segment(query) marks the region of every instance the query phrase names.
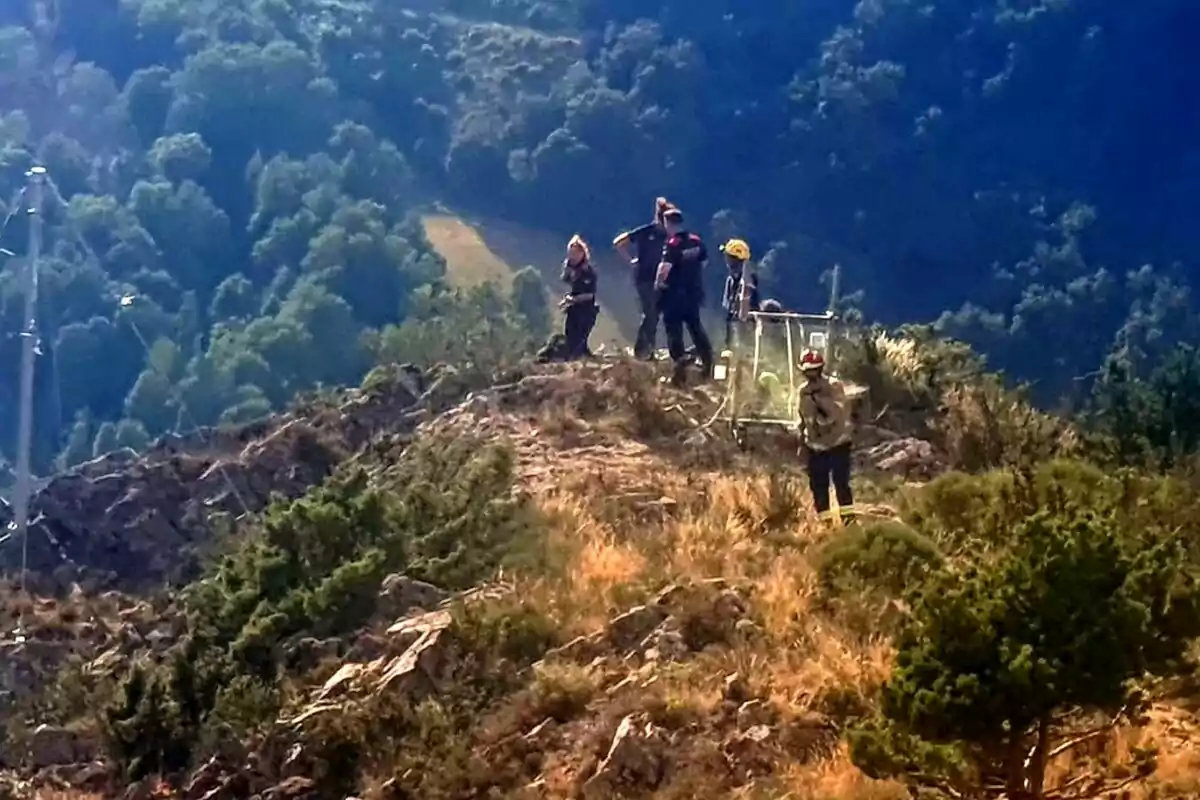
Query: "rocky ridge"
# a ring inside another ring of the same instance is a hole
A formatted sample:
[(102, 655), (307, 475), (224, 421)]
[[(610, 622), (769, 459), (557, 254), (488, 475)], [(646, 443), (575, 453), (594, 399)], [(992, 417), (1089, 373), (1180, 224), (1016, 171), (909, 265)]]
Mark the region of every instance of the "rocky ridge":
[[(103, 456), (52, 478), (31, 500), (28, 564), (42, 594), (66, 591), (77, 581), (91, 590), (143, 591), (187, 582), (217, 527), (227, 528), (246, 513), (261, 511), (274, 497), (296, 498), (328, 477), (340, 463), (369, 456), (370, 445), (427, 432), (461, 429), (509, 439), (516, 444), (525, 477), (535, 485), (559, 479), (561, 462), (594, 463), (615, 474), (627, 463), (666, 456), (690, 466), (728, 462), (738, 453), (726, 430), (707, 423), (719, 400), (711, 387), (650, 397), (635, 387), (651, 370), (640, 365), (616, 362), (579, 368), (529, 367), (496, 386), (446, 368), (426, 375), (408, 366), (383, 372), (365, 388), (349, 392), (338, 402), (309, 404), (249, 425), (162, 438), (140, 458), (124, 451)], [(860, 431), (859, 469), (926, 480), (940, 469), (940, 459), (931, 443), (868, 425)], [(789, 437), (776, 437), (767, 449), (768, 457), (787, 458), (794, 447)], [(591, 425), (561, 428), (556, 412), (568, 409)], [(17, 542), (9, 540), (5, 563), (18, 564)], [(627, 417), (626, 427), (604, 427), (614, 415)], [(0, 525), (11, 521), (11, 509), (1, 506)]]
[[(658, 384), (652, 366), (615, 361), (597, 365), (527, 367), (490, 386), (449, 370), (429, 376), (401, 368), (382, 373), (337, 402), (314, 403), (242, 429), (163, 440), (139, 460), (117, 455), (95, 460), (49, 482), (34, 500), (35, 529), (30, 538), (31, 595), (6, 627), (0, 689), (7, 707), (89, 684), (95, 676), (121, 676), (133, 662), (161, 656), (181, 637), (186, 625), (174, 605), (159, 592), (164, 582), (187, 580), (215, 532), (246, 505), (252, 514), (276, 496), (297, 497), (347, 462), (383, 469), (394, 452), (416, 438), (464, 432), (510, 443), (515, 454), (519, 488), (534, 495), (598, 493), (624, 512), (649, 521), (675, 516), (680, 498), (668, 477), (682, 473), (726, 472), (740, 464), (776, 465), (795, 459), (791, 438), (767, 435), (746, 453), (717, 425), (707, 425), (719, 401), (710, 386), (680, 392)], [(423, 696), (454, 683), (457, 643), (447, 608), (472, 598), (504, 596), (506, 586), (487, 587), (464, 597), (394, 574), (381, 587), (376, 622), (350, 639), (297, 637), (286, 643), (290, 662), (325, 675), (263, 741), (234, 743), (204, 764), (174, 796), (190, 799), (320, 797), (313, 787), (311, 755), (304, 750), (307, 727), (380, 695)], [(677, 585), (612, 617), (600, 632), (562, 643), (531, 668), (584, 674), (620, 710), (624, 693), (639, 697), (654, 689), (658, 669), (688, 662), (715, 645), (736, 648), (760, 635), (750, 586), (720, 581)], [(654, 786), (683, 748), (654, 715), (631, 707), (618, 717), (564, 724), (550, 717), (512, 722), (521, 748), (577, 752), (569, 767), (542, 764), (529, 775), (528, 796), (538, 796), (549, 773), (564, 770), (589, 795), (606, 796), (623, 782)], [(836, 740), (829, 720), (813, 715), (796, 716), (748, 690), (734, 670), (699, 742), (718, 741), (735, 767), (749, 775), (783, 750), (819, 752)], [(115, 777), (94, 735), (65, 727), (32, 724), (3, 761), (14, 773), (12, 789), (36, 786), (115, 792)], [(861, 429), (860, 468), (917, 480), (939, 469), (933, 445), (868, 425)], [(154, 796), (152, 780), (127, 789), (129, 799)], [(80, 692), (66, 701), (86, 704), (92, 700)]]

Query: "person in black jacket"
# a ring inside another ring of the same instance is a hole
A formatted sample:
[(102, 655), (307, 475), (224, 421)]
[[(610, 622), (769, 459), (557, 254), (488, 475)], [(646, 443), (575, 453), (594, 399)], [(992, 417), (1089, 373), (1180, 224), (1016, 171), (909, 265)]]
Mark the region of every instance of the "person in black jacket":
[(630, 262), (641, 309), (641, 319), (634, 348), (635, 358), (653, 359), (656, 346), (656, 338), (660, 312), (655, 284), (655, 277), (667, 237), (663, 223), (663, 213), (672, 206), (666, 198), (658, 197), (655, 203), (654, 221), (622, 233), (613, 240), (614, 247)]
[(673, 206), (664, 212), (663, 218), (668, 238), (664, 246), (655, 285), (659, 293), (660, 304), (671, 359), (674, 363), (672, 382), (678, 385), (685, 382), (688, 359), (683, 338), (683, 328), (687, 328), (706, 378), (711, 376), (714, 359), (712, 345), (700, 319), (700, 310), (704, 302), (703, 279), (704, 267), (707, 261), (707, 249), (700, 236), (685, 230), (683, 213)]
[(749, 263), (751, 256), (748, 244), (742, 239), (731, 239), (719, 248), (725, 258), (728, 274), (726, 278), (722, 302), (722, 306), (725, 311), (725, 348), (730, 349), (733, 345), (734, 322), (746, 322), (750, 313), (762, 310), (757, 276)]
[(597, 275), (591, 261), (589, 245), (578, 235), (574, 235), (568, 244), (568, 253), (563, 266), (562, 278), (569, 288), (559, 306), (565, 310), (564, 333), (567, 360), (573, 360), (591, 355), (588, 340), (597, 320), (599, 308), (596, 298), (597, 292)]

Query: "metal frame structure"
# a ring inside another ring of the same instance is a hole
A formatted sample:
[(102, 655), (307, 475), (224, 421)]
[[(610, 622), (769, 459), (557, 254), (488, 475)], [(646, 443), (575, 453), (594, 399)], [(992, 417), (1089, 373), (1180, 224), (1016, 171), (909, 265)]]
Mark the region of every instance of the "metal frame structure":
[[(829, 369), (833, 370), (832, 346), (836, 333), (837, 317), (831, 310), (822, 314), (751, 312), (748, 322), (753, 325), (753, 351), (747, 358), (741, 336), (747, 323), (735, 323), (734, 340), (731, 347), (732, 355), (725, 367), (724, 376), (718, 370), (717, 379), (727, 384), (722, 410), (716, 419), (729, 423), (736, 432), (744, 425), (772, 425), (793, 428), (800, 424), (799, 401), (798, 360), (801, 353), (807, 350), (818, 350), (824, 355)], [(779, 324), (785, 333), (786, 357), (788, 365), (787, 379), (787, 407), (785, 416), (743, 415), (741, 405), (742, 399), (740, 390), (754, 385), (762, 371), (764, 326), (769, 323)], [(739, 372), (748, 368), (751, 376), (748, 382)]]
[[(840, 287), (841, 265), (834, 265), (832, 272), (831, 292), (828, 310), (821, 314), (786, 312), (750, 312), (747, 322), (734, 322), (732, 353), (728, 363), (723, 365), (725, 374), (718, 370), (716, 379), (726, 383), (726, 393), (715, 420), (720, 420), (729, 424), (736, 438), (740, 441), (747, 425), (777, 426), (794, 429), (800, 425), (799, 388), (797, 380), (798, 357), (804, 350), (817, 350), (821, 352), (831, 374), (836, 370), (833, 347), (838, 331), (839, 318), (837, 311)], [(780, 324), (786, 332), (786, 356), (788, 364), (788, 392), (786, 417), (743, 415), (739, 406), (739, 386), (754, 386), (760, 374), (764, 326), (767, 322)], [(753, 323), (753, 354), (750, 363), (751, 379), (748, 383), (737, 373), (746, 367), (748, 361), (741, 352), (743, 348), (742, 335), (748, 323)], [(801, 341), (798, 347), (794, 334), (798, 329)]]

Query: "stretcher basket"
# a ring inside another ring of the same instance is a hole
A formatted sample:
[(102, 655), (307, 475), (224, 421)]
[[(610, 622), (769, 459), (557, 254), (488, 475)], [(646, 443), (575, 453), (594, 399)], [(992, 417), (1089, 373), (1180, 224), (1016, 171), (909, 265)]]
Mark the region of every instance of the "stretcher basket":
[(799, 365), (802, 354), (810, 349), (822, 354), (826, 363), (826, 374), (836, 378), (835, 349), (833, 345), (838, 332), (838, 319), (831, 311), (820, 314), (785, 312), (751, 312), (747, 320), (732, 322), (732, 340), (715, 365), (714, 378), (724, 389), (724, 398), (715, 420), (727, 423), (739, 445), (744, 445), (746, 432), (749, 427), (763, 426), (797, 430), (800, 424), (800, 389), (803, 383)]

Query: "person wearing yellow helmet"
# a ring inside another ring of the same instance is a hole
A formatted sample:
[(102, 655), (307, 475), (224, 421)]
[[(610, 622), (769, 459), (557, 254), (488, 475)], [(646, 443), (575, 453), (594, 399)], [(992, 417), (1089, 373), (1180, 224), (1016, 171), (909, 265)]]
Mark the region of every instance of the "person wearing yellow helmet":
[(750, 247), (744, 240), (735, 238), (728, 241), (720, 247), (720, 251), (724, 256), (728, 272), (725, 283), (722, 304), (726, 316), (725, 331), (725, 349), (731, 348), (735, 320), (744, 322), (751, 311), (760, 311), (761, 305), (757, 276), (749, 266), (751, 255)]

